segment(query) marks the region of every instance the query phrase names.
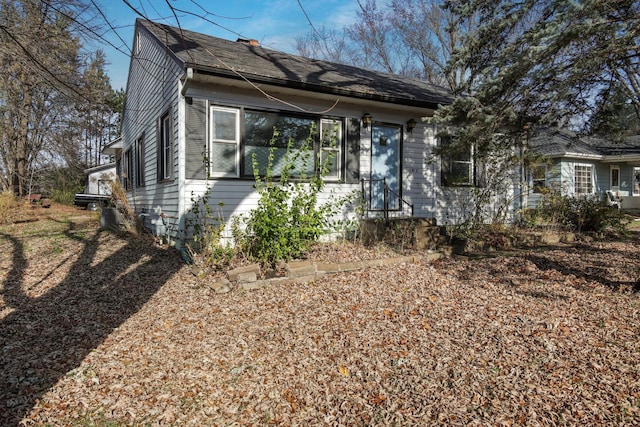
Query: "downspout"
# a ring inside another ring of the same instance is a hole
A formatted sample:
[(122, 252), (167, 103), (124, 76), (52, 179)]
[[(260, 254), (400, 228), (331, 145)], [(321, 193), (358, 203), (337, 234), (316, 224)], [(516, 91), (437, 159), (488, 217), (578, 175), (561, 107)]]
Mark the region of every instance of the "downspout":
[(521, 219), (525, 212), (528, 207), (528, 198), (529, 192), (527, 176), (526, 177), (527, 171), (525, 164), (525, 156), (527, 155), (527, 151), (529, 140), (529, 130), (527, 125), (526, 131), (526, 135), (524, 141), (521, 139), (519, 144), (520, 148), (520, 205)]
[(193, 80), (194, 72), (193, 68), (189, 67), (188, 67), (183, 75), (180, 80), (182, 84), (181, 92), (180, 93), (182, 97), (184, 97), (189, 86), (189, 83)]
[(183, 75), (178, 82), (179, 84), (179, 103), (178, 120), (179, 124), (178, 141), (178, 229), (176, 234), (176, 238), (179, 243), (178, 249), (182, 248), (186, 239), (185, 230), (186, 219), (185, 218), (186, 213), (185, 208), (186, 204), (184, 192), (186, 187), (185, 184), (186, 151), (185, 153), (186, 139), (186, 102), (185, 95), (194, 75), (193, 68), (188, 67)]

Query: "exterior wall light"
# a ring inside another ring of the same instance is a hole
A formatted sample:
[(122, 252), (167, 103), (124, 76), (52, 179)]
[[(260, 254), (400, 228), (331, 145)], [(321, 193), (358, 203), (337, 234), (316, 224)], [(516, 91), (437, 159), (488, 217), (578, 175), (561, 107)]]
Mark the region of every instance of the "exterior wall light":
[(367, 129), (368, 129), (372, 122), (372, 118), (371, 114), (367, 113), (365, 113), (362, 117), (362, 123), (364, 128)]
[(408, 133), (412, 134), (413, 130), (416, 127), (417, 123), (417, 122), (414, 118), (410, 119), (406, 122), (406, 128)]

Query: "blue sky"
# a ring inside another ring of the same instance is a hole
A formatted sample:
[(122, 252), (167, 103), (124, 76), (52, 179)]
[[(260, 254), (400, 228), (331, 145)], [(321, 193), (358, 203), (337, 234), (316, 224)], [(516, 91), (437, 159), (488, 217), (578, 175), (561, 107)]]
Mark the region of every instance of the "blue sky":
[[(129, 4), (155, 21), (175, 25), (176, 20), (167, 7), (168, 1), (177, 9), (187, 10), (201, 15), (206, 12), (196, 6), (200, 4), (210, 14), (207, 18), (220, 26), (214, 25), (206, 20), (182, 13), (178, 17), (183, 28), (231, 40), (237, 39), (239, 34), (246, 38), (257, 39), (263, 46), (295, 54), (295, 39), (307, 34), (311, 29), (304, 10), (316, 28), (323, 27), (341, 29), (355, 20), (358, 7), (357, 0), (299, 0), (250, 0), (232, 0), (220, 1), (202, 0), (128, 0)], [(125, 88), (129, 62), (129, 51), (133, 38), (133, 25), (138, 15), (122, 0), (96, 0), (114, 30), (107, 29), (106, 37), (115, 46), (99, 45), (105, 52), (109, 63), (107, 71), (114, 89)]]

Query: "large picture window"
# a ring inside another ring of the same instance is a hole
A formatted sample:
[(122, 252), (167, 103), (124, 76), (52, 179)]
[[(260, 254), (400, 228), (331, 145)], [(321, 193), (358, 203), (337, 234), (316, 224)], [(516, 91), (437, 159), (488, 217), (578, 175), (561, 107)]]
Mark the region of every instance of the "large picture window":
[(574, 165), (574, 191), (576, 195), (588, 195), (593, 194), (594, 190), (593, 183), (593, 165)]
[(314, 141), (310, 139), (310, 131), (314, 120), (310, 118), (288, 116), (271, 113), (246, 111), (245, 115), (244, 176), (254, 176), (253, 158), (255, 159), (257, 168), (260, 175), (264, 175), (270, 160), (270, 146), (274, 147), (273, 156), (271, 160), (271, 171), (274, 176), (278, 176), (282, 173), (288, 148), (290, 148), (290, 156), (295, 166), (291, 174), (295, 176), (302, 174), (310, 175), (315, 171)]
[[(254, 170), (263, 177), (271, 163), (271, 174), (276, 177), (281, 175), (288, 155), (294, 167), (289, 173), (293, 178), (322, 172), (327, 180), (334, 181), (342, 180), (344, 164), (343, 153), (345, 141), (345, 123), (343, 119), (279, 112), (271, 112), (221, 106), (209, 105), (208, 110), (207, 136), (208, 150), (203, 156), (207, 167), (207, 175), (213, 177), (233, 177), (254, 178)], [(197, 112), (194, 107), (193, 125), (193, 133), (202, 126), (197, 122)]]

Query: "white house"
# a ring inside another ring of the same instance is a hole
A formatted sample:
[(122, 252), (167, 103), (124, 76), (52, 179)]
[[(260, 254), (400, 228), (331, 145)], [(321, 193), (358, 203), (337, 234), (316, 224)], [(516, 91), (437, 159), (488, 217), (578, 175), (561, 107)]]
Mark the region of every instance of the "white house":
[[(251, 158), (254, 153), (263, 160), (275, 126), (298, 144), (307, 136), (310, 125), (314, 123), (320, 136), (329, 132), (338, 142), (333, 147), (316, 138), (315, 151), (320, 159), (332, 152), (336, 160), (326, 180), (327, 194), (345, 195), (357, 192), (363, 197), (366, 216), (411, 216), (419, 218), (434, 218), (440, 223), (448, 221), (452, 211), (461, 206), (443, 206), (444, 201), (463, 195), (473, 183), (472, 159), (447, 163), (433, 162), (433, 151), (438, 143), (435, 127), (421, 120), (432, 115), (439, 105), (450, 103), (452, 98), (446, 89), (419, 80), (291, 55), (265, 48), (252, 40), (231, 41), (143, 20), (137, 19), (128, 80), (121, 141), (116, 148), (119, 175), (128, 192), (130, 204), (137, 212), (163, 216), (169, 238), (179, 244), (186, 238), (187, 218), (194, 201), (205, 196), (210, 207), (219, 207), (225, 219), (248, 212), (257, 202)], [(455, 181), (446, 178), (449, 173), (456, 175)], [(354, 218), (355, 210), (344, 214)], [(389, 191), (382, 191), (385, 183)]]
[(548, 161), (540, 163), (527, 174), (529, 182), (526, 206), (533, 208), (539, 202), (543, 188), (555, 188), (568, 196), (590, 196), (605, 199), (608, 191), (621, 198), (621, 209), (640, 209), (640, 137), (635, 136), (619, 142), (596, 138), (581, 137), (570, 131), (561, 129), (542, 129), (532, 135), (529, 146)]

